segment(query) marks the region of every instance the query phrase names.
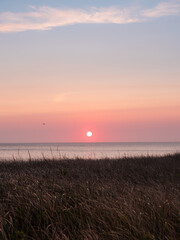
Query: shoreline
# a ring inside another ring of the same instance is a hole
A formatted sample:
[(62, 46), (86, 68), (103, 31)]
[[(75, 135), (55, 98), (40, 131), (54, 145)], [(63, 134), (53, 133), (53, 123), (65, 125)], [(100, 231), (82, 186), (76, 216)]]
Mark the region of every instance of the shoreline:
[(107, 143), (97, 143), (90, 142), (92, 143), (41, 143), (37, 144), (35, 143), (31, 144), (27, 143), (21, 144), (15, 144), (10, 145), (8, 144), (0, 145), (0, 161), (4, 159), (9, 161), (14, 160), (22, 160), (26, 161), (30, 158), (32, 160), (42, 159), (53, 158), (57, 160), (61, 158), (62, 159), (77, 159), (75, 158), (91, 159), (116, 158), (131, 157), (164, 156), (164, 155), (180, 153), (180, 143), (176, 142), (170, 143), (166, 142), (162, 142), (154, 143), (149, 142), (139, 143), (141, 142), (133, 143), (122, 143), (117, 142)]
[(21, 162), (33, 162), (52, 161), (57, 161), (55, 162), (62, 161), (75, 161), (79, 160), (88, 161), (102, 161), (106, 160), (113, 161), (117, 161), (125, 159), (127, 160), (130, 159), (145, 159), (149, 158), (154, 159), (154, 158), (158, 159), (163, 158), (175, 157), (180, 155), (180, 152), (176, 152), (174, 153), (160, 154), (154, 155), (156, 154), (151, 154), (133, 155), (126, 155), (110, 157), (106, 156), (100, 157), (83, 157), (79, 156), (69, 157), (65, 155), (59, 156), (52, 155), (51, 157), (47, 156), (46, 156), (42, 154), (42, 157), (32, 157), (30, 153), (29, 156), (30, 156), (29, 158), (25, 158), (21, 157), (22, 156), (16, 157), (12, 156), (11, 158), (0, 158), (0, 163)]

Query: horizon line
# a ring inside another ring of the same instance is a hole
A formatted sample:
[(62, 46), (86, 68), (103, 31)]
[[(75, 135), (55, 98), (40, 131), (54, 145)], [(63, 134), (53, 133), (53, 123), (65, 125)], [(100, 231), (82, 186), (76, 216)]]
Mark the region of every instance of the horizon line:
[(0, 142), (0, 144), (63, 144), (70, 143), (68, 144), (77, 143), (82, 143), (80, 144), (85, 143), (180, 143), (180, 141), (134, 141), (136, 142), (132, 141), (123, 141), (125, 142), (121, 141), (98, 141), (94, 142), (88, 141), (90, 142), (86, 141), (82, 142), (75, 141), (73, 142)]

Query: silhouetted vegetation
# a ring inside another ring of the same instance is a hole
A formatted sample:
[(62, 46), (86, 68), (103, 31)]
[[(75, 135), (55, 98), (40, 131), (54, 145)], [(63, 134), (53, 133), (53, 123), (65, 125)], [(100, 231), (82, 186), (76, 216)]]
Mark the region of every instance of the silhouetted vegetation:
[(43, 159), (45, 160), (22, 162), (23, 161), (0, 162), (0, 239), (5, 240), (9, 239), (16, 240), (24, 239), (46, 240), (50, 239), (57, 240), (66, 240), (70, 239), (75, 240), (146, 240), (178, 240), (180, 219), (179, 217), (180, 201), (180, 173), (179, 169), (180, 163), (180, 154), (161, 157), (147, 157), (114, 159), (88, 160), (79, 159), (71, 160), (66, 159), (54, 160)]

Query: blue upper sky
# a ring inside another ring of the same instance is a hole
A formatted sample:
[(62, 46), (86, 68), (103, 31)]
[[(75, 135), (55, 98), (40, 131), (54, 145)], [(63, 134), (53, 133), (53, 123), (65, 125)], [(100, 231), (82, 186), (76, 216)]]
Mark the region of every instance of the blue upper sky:
[(79, 8), (83, 8), (96, 6), (97, 7), (118, 6), (116, 5), (123, 6), (129, 6), (140, 5), (146, 7), (152, 7), (156, 5), (158, 1), (156, 0), (97, 0), (48, 0), (1, 0), (0, 5), (0, 11), (22, 11), (27, 10), (29, 5), (38, 6), (45, 6), (45, 5), (53, 7), (60, 7)]

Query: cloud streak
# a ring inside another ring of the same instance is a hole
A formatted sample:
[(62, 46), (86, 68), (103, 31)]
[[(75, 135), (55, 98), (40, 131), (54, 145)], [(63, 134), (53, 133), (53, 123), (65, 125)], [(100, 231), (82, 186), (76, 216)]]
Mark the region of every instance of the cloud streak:
[(170, 1), (172, 2), (167, 2), (159, 3), (155, 8), (149, 9), (142, 11), (142, 16), (152, 18), (156, 18), (164, 16), (176, 16), (180, 15), (180, 5), (179, 1), (174, 2)]
[(140, 8), (122, 8), (118, 7), (98, 8), (91, 8), (86, 10), (82, 9), (61, 9), (45, 6), (37, 8), (31, 7), (32, 11), (22, 13), (4, 12), (0, 13), (0, 33), (17, 32), (25, 31), (30, 30), (49, 30), (53, 28), (53, 27), (57, 27), (78, 24), (109, 24), (107, 23), (124, 24), (142, 22), (147, 21), (150, 19), (165, 16), (175, 16), (180, 15), (180, 1), (174, 1), (160, 3), (152, 9), (141, 10)]
[(76, 99), (79, 94), (78, 92), (64, 92), (62, 93), (61, 93), (57, 95), (53, 98), (53, 102), (58, 102), (56, 103), (68, 101), (72, 99), (73, 99), (74, 102), (75, 97)]

